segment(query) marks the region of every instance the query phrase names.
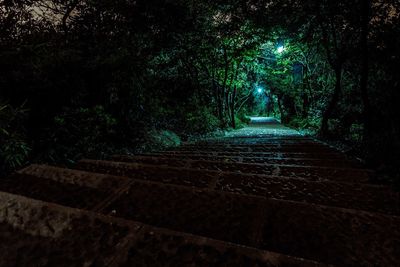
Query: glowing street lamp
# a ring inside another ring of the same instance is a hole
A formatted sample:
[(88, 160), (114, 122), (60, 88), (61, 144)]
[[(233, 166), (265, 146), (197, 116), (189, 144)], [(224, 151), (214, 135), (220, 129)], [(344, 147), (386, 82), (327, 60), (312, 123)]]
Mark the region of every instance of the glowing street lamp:
[(278, 54), (282, 54), (285, 50), (285, 43), (283, 39), (281, 38), (280, 37), (277, 41), (277, 47), (276, 45), (277, 52)]
[(277, 51), (279, 54), (283, 53), (285, 49), (286, 48), (282, 45), (280, 45), (279, 47), (278, 45)]
[(260, 95), (263, 91), (263, 88), (262, 87), (258, 87), (257, 90), (257, 91)]

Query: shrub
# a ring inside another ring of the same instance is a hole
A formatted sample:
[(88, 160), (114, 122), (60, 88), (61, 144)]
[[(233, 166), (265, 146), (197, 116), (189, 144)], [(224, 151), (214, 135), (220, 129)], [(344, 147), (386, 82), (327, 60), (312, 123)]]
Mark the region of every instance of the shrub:
[(139, 149), (142, 151), (160, 150), (168, 148), (175, 147), (179, 146), (181, 143), (181, 141), (178, 135), (177, 136), (174, 132), (167, 130), (160, 130), (152, 129), (152, 130), (148, 132), (143, 143), (142, 142), (142, 147)]
[(67, 109), (61, 114), (55, 117), (54, 122), (54, 128), (51, 132), (49, 153), (51, 161), (67, 161), (72, 162), (83, 156), (97, 158), (101, 158), (110, 153), (114, 150), (114, 144), (118, 142), (116, 130), (117, 121), (101, 106), (96, 106), (92, 108)]
[(220, 125), (220, 122), (217, 117), (213, 115), (211, 111), (207, 108), (200, 108), (191, 112), (187, 113), (185, 122), (185, 133), (188, 135), (202, 135), (218, 129)]
[(7, 104), (0, 104), (0, 173), (8, 173), (27, 163), (28, 157), (31, 149), (26, 140), (26, 135), (25, 130), (22, 126), (26, 116), (27, 112), (23, 105), (17, 109)]
[(320, 119), (314, 118), (309, 118), (293, 117), (288, 124), (289, 126), (297, 129), (306, 130), (317, 131), (319, 128), (320, 123)]
[(251, 118), (247, 116), (244, 112), (239, 112), (238, 116), (237, 114), (237, 119), (240, 120), (241, 123), (244, 124), (249, 124), (251, 122)]

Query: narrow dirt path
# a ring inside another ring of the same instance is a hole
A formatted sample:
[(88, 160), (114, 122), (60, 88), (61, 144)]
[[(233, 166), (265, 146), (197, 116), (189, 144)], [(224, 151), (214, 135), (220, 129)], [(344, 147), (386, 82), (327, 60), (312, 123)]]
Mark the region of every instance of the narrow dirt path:
[(397, 266), (400, 261), (400, 225), (399, 194), (387, 187), (370, 184), (375, 174), (341, 152), (281, 125), (273, 118), (253, 118), (251, 126), (229, 133), (224, 137), (188, 143), (174, 149), (139, 155), (117, 155), (108, 160), (82, 160), (72, 169), (41, 165), (32, 165), (5, 179), (0, 179), (0, 259), (0, 266), (274, 266)]

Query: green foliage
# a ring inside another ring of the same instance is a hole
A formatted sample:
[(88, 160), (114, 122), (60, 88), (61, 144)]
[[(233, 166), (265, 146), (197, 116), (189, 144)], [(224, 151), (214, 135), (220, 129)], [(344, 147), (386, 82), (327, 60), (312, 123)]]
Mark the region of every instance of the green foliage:
[(349, 133), (347, 139), (352, 143), (357, 144), (361, 144), (363, 140), (363, 134), (364, 128), (362, 124), (357, 123), (353, 123), (350, 128), (349, 131)]
[(288, 124), (291, 127), (302, 130), (309, 130), (315, 133), (316, 132), (319, 130), (320, 124), (320, 120), (321, 119), (312, 117), (311, 118), (293, 117)]
[(241, 119), (236, 116), (235, 117), (235, 121), (236, 129), (240, 129), (245, 127), (249, 124), (247, 123), (246, 122), (241, 120)]
[(50, 143), (48, 154), (51, 160), (56, 161), (61, 161), (65, 160), (72, 162), (84, 156), (87, 157), (100, 158), (110, 153), (114, 150), (114, 146), (118, 143), (118, 136), (116, 130), (117, 120), (111, 115), (101, 106), (96, 106), (92, 108), (86, 108), (68, 109), (54, 118), (54, 128), (51, 130)]
[(220, 124), (220, 122), (217, 117), (213, 115), (213, 114), (210, 110), (206, 108), (201, 108), (203, 109), (198, 109), (194, 111), (187, 113), (185, 125), (185, 133), (188, 135), (194, 134), (195, 135), (201, 135), (214, 131), (219, 128)]
[(242, 123), (247, 125), (248, 124), (251, 122), (251, 118), (248, 116), (246, 115), (248, 114), (244, 111), (240, 112), (239, 112), (237, 116), (237, 119)]
[(139, 149), (141, 151), (148, 151), (155, 150), (157, 151), (168, 148), (175, 147), (179, 146), (181, 143), (180, 137), (178, 135), (171, 131), (165, 130), (160, 130), (152, 129), (147, 133), (145, 137), (145, 141)]
[(27, 111), (23, 105), (18, 108), (14, 108), (10, 105), (6, 104), (0, 104), (0, 174), (4, 172), (6, 173), (14, 170), (22, 166), (27, 163), (31, 149), (26, 140), (26, 134), (23, 126)]

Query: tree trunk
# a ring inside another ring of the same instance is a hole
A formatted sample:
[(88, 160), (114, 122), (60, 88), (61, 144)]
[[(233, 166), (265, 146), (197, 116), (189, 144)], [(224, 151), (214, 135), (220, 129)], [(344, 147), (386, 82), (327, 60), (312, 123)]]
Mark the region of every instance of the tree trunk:
[(341, 90), (342, 68), (340, 63), (335, 69), (335, 74), (336, 80), (335, 85), (334, 92), (330, 101), (327, 108), (323, 114), (323, 116), (321, 126), (321, 135), (323, 136), (327, 136), (329, 131), (328, 122), (331, 117), (334, 110), (338, 103), (341, 91)]
[(362, 21), (361, 30), (360, 48), (361, 54), (361, 69), (360, 86), (361, 96), (363, 104), (363, 118), (364, 126), (363, 139), (364, 143), (368, 143), (371, 133), (372, 128), (371, 125), (371, 110), (369, 97), (368, 92), (369, 66), (368, 36), (369, 30), (371, 0), (363, 0), (361, 12), (362, 12), (362, 16), (361, 23)]
[(233, 129), (236, 129), (235, 112), (235, 101), (237, 92), (237, 88), (235, 85), (234, 88), (231, 98), (231, 124)]
[(284, 111), (282, 106), (281, 97), (280, 95), (277, 95), (278, 100), (277, 103), (278, 101), (278, 106), (281, 116), (281, 121), (284, 122), (284, 118), (285, 116)]

